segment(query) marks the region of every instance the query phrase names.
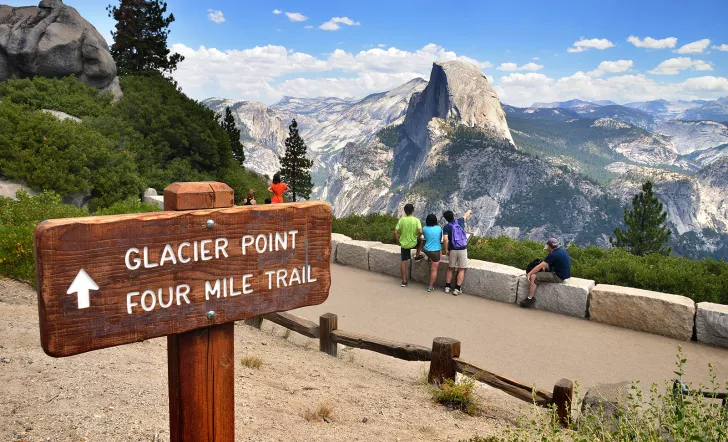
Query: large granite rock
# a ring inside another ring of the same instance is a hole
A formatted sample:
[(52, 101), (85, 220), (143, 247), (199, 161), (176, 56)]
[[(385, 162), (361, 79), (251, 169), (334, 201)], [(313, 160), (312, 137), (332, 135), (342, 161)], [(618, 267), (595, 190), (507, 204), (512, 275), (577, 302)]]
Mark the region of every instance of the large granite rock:
[(591, 320), (626, 328), (657, 334), (687, 341), (691, 339), (693, 331), (694, 319), (696, 309), (695, 304), (691, 299), (681, 296), (661, 293), (626, 287), (599, 284), (592, 290), (589, 311)]
[[(571, 278), (562, 283), (553, 283), (543, 284), (538, 287), (535, 294), (536, 302), (534, 308), (582, 318), (586, 317), (590, 291), (595, 285), (595, 281), (576, 278)], [(517, 302), (520, 302), (528, 296), (529, 292), (529, 284), (525, 274), (519, 277)]]
[(336, 254), (337, 248), (339, 243), (343, 242), (347, 242), (353, 240), (349, 237), (341, 234), (336, 233), (332, 233), (331, 238), (331, 255), (330, 262), (332, 263), (336, 262)]
[(698, 342), (705, 343), (728, 348), (728, 306), (705, 302), (697, 303), (697, 313), (695, 319), (695, 325)]
[(98, 31), (73, 8), (63, 4), (61, 0), (42, 0), (38, 7), (13, 7), (0, 4), (0, 81), (5, 81), (13, 76), (24, 77), (40, 76), (51, 77), (62, 77), (72, 75), (90, 86), (111, 92), (117, 99), (122, 95), (117, 76), (116, 66), (105, 40)]
[[(378, 244), (371, 247), (368, 252), (369, 266), (369, 270), (375, 272), (401, 278), (401, 250), (399, 246), (390, 244)], [(411, 277), (411, 267), (410, 262), (406, 262), (406, 273), (408, 281)]]
[(157, 193), (156, 189), (148, 188), (143, 195), (143, 202), (157, 206), (160, 210), (164, 210), (164, 196)]
[[(411, 279), (414, 281), (429, 285), (429, 282), (432, 263), (427, 261), (427, 259), (418, 262), (412, 261)], [(449, 263), (447, 255), (442, 257), (438, 267), (438, 274), (436, 279), (435, 286), (440, 287), (444, 287), (445, 283), (446, 273)]]
[(464, 293), (502, 302), (515, 303), (517, 298), (517, 290), (519, 281), (519, 277), (523, 275), (524, 271), (510, 266), (471, 259), (469, 262), (469, 267), (466, 272), (462, 287)]
[(19, 190), (23, 190), (30, 195), (34, 195), (38, 193), (27, 186), (20, 183), (8, 180), (4, 178), (0, 177), (0, 197), (8, 197), (13, 199), (17, 199), (16, 194)]
[(341, 242), (337, 245), (336, 252), (336, 262), (345, 265), (359, 268), (369, 270), (369, 261), (368, 254), (370, 248), (381, 243), (370, 241), (364, 241), (353, 240), (349, 241)]
[(613, 431), (617, 429), (620, 406), (621, 408), (628, 406), (629, 400), (629, 396), (632, 386), (630, 382), (625, 381), (620, 383), (612, 384), (602, 384), (589, 388), (583, 400), (581, 410), (583, 419), (585, 414), (591, 414), (606, 425)]

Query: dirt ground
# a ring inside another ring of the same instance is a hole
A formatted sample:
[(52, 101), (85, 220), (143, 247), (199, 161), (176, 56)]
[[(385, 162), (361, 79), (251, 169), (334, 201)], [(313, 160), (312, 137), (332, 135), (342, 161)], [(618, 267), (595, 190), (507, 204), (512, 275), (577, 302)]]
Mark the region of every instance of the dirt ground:
[[(485, 436), (498, 433), (504, 426), (511, 424), (528, 406), (497, 390), (481, 385), (476, 390), (482, 404), (482, 413), (474, 418), (432, 403), (423, 376), (428, 364), (403, 361), (358, 349), (340, 348), (338, 359), (318, 351), (318, 343), (266, 321), (260, 330), (238, 323), (235, 328), (235, 389), (236, 441), (456, 441), (478, 435)], [(169, 439), (168, 420), (166, 342), (164, 338), (58, 359), (45, 355), (40, 346), (36, 294), (28, 285), (0, 279), (0, 392), (0, 440), (23, 441), (164, 441)], [(331, 422), (305, 420), (304, 415), (322, 404), (332, 407)], [(263, 362), (259, 369), (244, 367), (239, 360), (247, 356), (260, 357)]]

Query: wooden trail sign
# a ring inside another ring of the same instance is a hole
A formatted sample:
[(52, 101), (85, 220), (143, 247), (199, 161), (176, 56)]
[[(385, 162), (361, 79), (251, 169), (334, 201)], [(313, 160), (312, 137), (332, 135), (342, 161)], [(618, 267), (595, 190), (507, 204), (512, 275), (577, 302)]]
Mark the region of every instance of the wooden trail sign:
[(44, 351), (51, 356), (60, 357), (231, 322), (269, 313), (322, 303), (327, 298), (330, 285), (330, 237), (332, 216), (329, 204), (318, 202), (214, 208), (232, 204), (232, 189), (219, 183), (175, 183), (165, 190), (165, 209), (180, 210), (208, 207), (212, 209), (52, 220), (41, 223), (35, 231), (35, 248), (41, 339)]

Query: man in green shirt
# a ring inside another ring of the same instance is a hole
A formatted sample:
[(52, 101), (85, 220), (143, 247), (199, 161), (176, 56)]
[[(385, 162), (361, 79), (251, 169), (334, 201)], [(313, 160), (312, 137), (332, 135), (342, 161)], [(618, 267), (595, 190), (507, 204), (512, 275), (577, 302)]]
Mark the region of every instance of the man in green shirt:
[(399, 219), (394, 231), (396, 241), (400, 244), (401, 250), (401, 268), (402, 280), (401, 287), (406, 287), (408, 283), (406, 275), (406, 264), (411, 258), (411, 250), (416, 248), (416, 255), (415, 260), (419, 261), (423, 259), (423, 255), (421, 253), (422, 243), (421, 241), (422, 227), (420, 220), (413, 216), (414, 208), (413, 204), (406, 204), (404, 208), (405, 216)]

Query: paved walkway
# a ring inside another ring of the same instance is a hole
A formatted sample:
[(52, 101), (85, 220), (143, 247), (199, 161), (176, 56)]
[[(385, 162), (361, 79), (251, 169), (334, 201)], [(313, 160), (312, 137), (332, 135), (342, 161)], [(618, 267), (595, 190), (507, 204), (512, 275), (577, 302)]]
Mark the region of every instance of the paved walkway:
[(715, 365), (719, 381), (728, 382), (728, 350), (620, 328), (542, 311), (522, 309), (516, 306), (465, 295), (455, 297), (439, 290), (428, 295), (425, 285), (412, 283), (406, 288), (401, 288), (397, 278), (339, 265), (332, 265), (332, 286), (329, 297), (324, 304), (297, 310), (293, 313), (318, 322), (318, 315), (328, 312), (337, 313), (339, 328), (398, 341), (430, 346), (434, 337), (441, 336), (456, 338), (462, 342), (461, 357), (497, 373), (549, 390), (558, 379), (566, 377), (577, 381), (583, 386), (639, 379), (644, 384), (673, 379), (678, 345), (682, 345), (687, 362), (685, 379), (691, 382), (707, 382), (709, 378), (708, 362)]

